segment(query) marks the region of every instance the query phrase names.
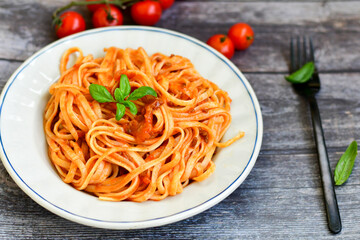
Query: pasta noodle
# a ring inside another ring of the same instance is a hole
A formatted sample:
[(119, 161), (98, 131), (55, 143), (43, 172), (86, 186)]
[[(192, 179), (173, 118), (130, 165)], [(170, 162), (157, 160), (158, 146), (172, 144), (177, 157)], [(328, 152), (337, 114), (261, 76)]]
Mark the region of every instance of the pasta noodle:
[[(140, 202), (148, 200), (160, 200), (182, 192), (184, 187), (193, 181), (202, 181), (214, 172), (215, 168), (212, 158), (217, 147), (225, 147), (244, 135), (242, 131), (236, 137), (225, 143), (218, 143), (231, 123), (230, 106), (231, 100), (226, 92), (220, 89), (213, 83), (201, 77), (189, 60), (183, 57), (175, 55), (168, 56), (158, 53), (148, 56), (144, 49), (121, 49), (113, 47), (105, 49), (105, 57), (95, 58), (91, 55), (84, 56), (79, 48), (74, 47), (67, 50), (61, 58), (60, 69), (61, 77), (49, 89), (51, 97), (46, 106), (44, 117), (44, 127), (50, 159), (62, 180), (79, 190), (83, 190), (97, 196), (102, 200), (115, 201), (126, 200)], [(144, 86), (151, 86), (157, 93), (159, 97), (146, 96), (134, 102), (140, 112), (134, 117), (127, 108), (123, 118), (115, 121), (116, 103), (99, 103), (92, 98), (89, 92), (89, 86), (93, 83), (105, 86), (112, 95), (118, 86), (121, 74), (127, 75), (132, 90)], [(68, 68), (69, 58), (73, 53), (77, 56), (75, 64)]]

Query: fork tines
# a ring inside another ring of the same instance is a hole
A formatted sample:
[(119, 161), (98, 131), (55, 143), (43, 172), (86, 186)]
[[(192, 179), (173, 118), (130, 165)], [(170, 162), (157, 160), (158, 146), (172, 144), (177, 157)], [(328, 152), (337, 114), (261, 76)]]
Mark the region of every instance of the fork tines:
[[(300, 38), (298, 35), (297, 37), (293, 37), (292, 36), (290, 45), (291, 53), (290, 51), (291, 57), (291, 63), (290, 67), (291, 72), (294, 72), (303, 66), (306, 62), (313, 61), (314, 61), (314, 52), (312, 40), (311, 38), (305, 37)], [(310, 47), (308, 50), (307, 44), (309, 43)]]

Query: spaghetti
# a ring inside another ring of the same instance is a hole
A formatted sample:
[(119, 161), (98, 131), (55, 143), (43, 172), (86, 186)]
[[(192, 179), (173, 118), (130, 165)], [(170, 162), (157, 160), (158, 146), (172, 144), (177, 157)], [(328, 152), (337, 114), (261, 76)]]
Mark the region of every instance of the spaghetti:
[[(100, 200), (117, 201), (126, 200), (140, 202), (148, 200), (161, 200), (169, 196), (178, 194), (192, 181), (202, 181), (216, 170), (212, 158), (217, 147), (225, 147), (243, 136), (243, 131), (234, 138), (224, 143), (218, 143), (231, 123), (230, 106), (231, 100), (226, 92), (221, 90), (213, 83), (201, 77), (189, 60), (183, 57), (175, 55), (168, 56), (158, 53), (148, 56), (144, 49), (121, 49), (113, 47), (105, 49), (106, 55), (101, 58), (95, 58), (91, 55), (85, 56), (79, 48), (74, 47), (67, 50), (62, 56), (60, 66), (60, 79), (48, 89), (52, 96), (46, 106), (44, 117), (44, 126), (49, 156), (61, 179), (75, 188), (98, 196)], [(134, 102), (139, 110), (135, 117), (127, 108), (123, 118), (115, 121), (116, 103), (99, 103), (92, 98), (89, 92), (89, 86), (93, 83), (105, 86), (112, 95), (119, 84), (121, 74), (127, 75), (132, 90), (143, 86), (151, 86), (157, 93), (158, 97), (146, 96)], [(70, 55), (77, 52), (77, 58), (74, 65), (67, 68)]]

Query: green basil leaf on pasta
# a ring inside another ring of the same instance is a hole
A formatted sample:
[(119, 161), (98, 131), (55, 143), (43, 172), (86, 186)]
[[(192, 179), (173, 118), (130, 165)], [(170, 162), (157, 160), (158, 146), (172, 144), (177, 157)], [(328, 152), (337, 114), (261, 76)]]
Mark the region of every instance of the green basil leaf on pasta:
[(120, 103), (123, 101), (124, 97), (121, 92), (120, 88), (116, 88), (114, 92), (115, 100)]
[(127, 100), (136, 100), (141, 98), (147, 95), (151, 95), (152, 96), (157, 97), (157, 93), (156, 92), (153, 88), (146, 86), (141, 86), (141, 87), (133, 91), (130, 95)]
[(122, 104), (118, 103), (115, 105), (117, 106), (116, 115), (115, 119), (118, 121), (124, 116), (126, 107)]
[(138, 110), (136, 106), (133, 102), (129, 101), (124, 101), (123, 104), (127, 107), (129, 108), (130, 112), (134, 115), (136, 115), (138, 111)]
[(122, 74), (120, 78), (120, 90), (123, 97), (122, 100), (127, 96), (130, 94), (131, 88), (127, 75), (123, 74)]
[(101, 103), (110, 102), (114, 102), (114, 100), (112, 96), (108, 90), (104, 86), (96, 84), (91, 84), (89, 87), (89, 91), (93, 99)]

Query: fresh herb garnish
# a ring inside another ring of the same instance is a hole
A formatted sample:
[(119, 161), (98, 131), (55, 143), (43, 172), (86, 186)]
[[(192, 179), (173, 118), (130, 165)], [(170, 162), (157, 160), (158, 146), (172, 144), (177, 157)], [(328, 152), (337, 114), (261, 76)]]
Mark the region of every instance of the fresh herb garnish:
[(285, 77), (286, 80), (292, 83), (296, 83), (294, 84), (300, 83), (304, 83), (308, 81), (311, 77), (313, 74), (315, 70), (315, 65), (313, 62), (309, 62), (305, 64), (300, 68), (300, 69), (290, 75)]
[(357, 154), (357, 142), (353, 141), (346, 150), (339, 160), (336, 166), (334, 174), (334, 180), (336, 185), (342, 185), (349, 177), (352, 171)]
[(155, 90), (150, 87), (146, 86), (143, 86), (133, 91), (128, 98), (128, 100), (136, 100), (145, 96), (148, 95), (156, 96), (156, 94)]
[(123, 99), (130, 94), (131, 89), (128, 78), (125, 74), (122, 74), (120, 78), (120, 89), (119, 89)]
[(116, 106), (117, 106), (116, 115), (116, 120), (119, 120), (124, 116), (126, 108), (123, 104), (119, 103), (117, 103)]
[(92, 84), (89, 86), (89, 90), (92, 97), (97, 101), (101, 103), (109, 102), (113, 102), (115, 101), (110, 93), (104, 86), (96, 84)]
[[(109, 91), (104, 86), (97, 84), (91, 84), (89, 87), (89, 91), (93, 99), (101, 103), (110, 102), (116, 102), (117, 109), (115, 119), (119, 121), (123, 117), (125, 113), (126, 107), (128, 107), (130, 111), (133, 115), (136, 115), (138, 111), (136, 105), (129, 100), (136, 100), (141, 98), (147, 95), (151, 95), (152, 96), (157, 97), (157, 93), (153, 88), (146, 86), (142, 86), (135, 90), (130, 94), (131, 88), (128, 78), (125, 74), (121, 74), (119, 88), (115, 88), (114, 94), (115, 100)], [(128, 98), (125, 100), (126, 96)]]

